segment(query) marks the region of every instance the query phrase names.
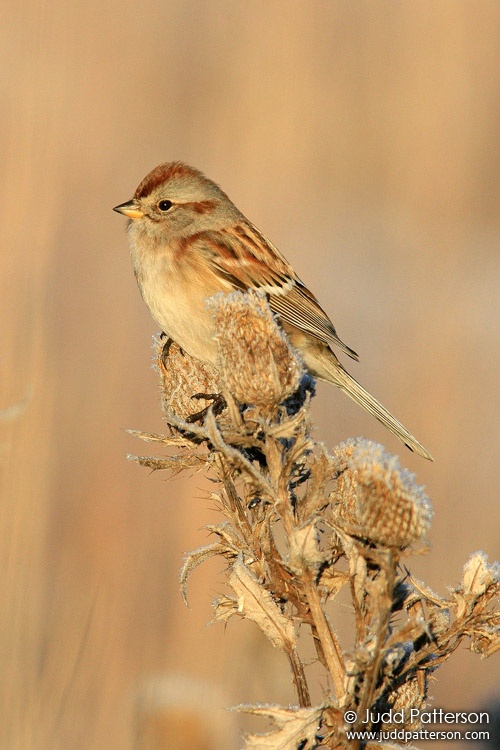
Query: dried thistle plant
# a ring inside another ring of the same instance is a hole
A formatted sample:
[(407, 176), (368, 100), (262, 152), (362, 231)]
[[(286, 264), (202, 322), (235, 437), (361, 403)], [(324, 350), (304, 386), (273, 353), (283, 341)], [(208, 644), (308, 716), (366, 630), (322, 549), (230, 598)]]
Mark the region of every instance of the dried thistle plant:
[[(329, 454), (324, 446), (312, 440), (309, 405), (314, 387), (261, 296), (238, 293), (214, 298), (212, 304), (218, 332), (219, 368), (209, 368), (184, 354), (176, 345), (163, 346), (158, 341), (156, 357), (168, 434), (134, 433), (140, 437), (176, 449), (174, 456), (136, 458), (141, 464), (175, 473), (188, 468), (205, 468), (219, 483), (215, 494), (223, 521), (208, 528), (215, 540), (187, 555), (179, 578), (184, 597), (189, 574), (207, 559), (217, 555), (226, 561), (228, 590), (214, 601), (214, 620), (224, 622), (235, 616), (251, 619), (288, 660), (297, 697), (298, 706), (239, 706), (240, 710), (274, 720), (275, 729), (267, 734), (246, 736), (245, 749), (270, 748), (290, 749), (370, 747), (370, 741), (348, 738), (349, 730), (391, 730), (392, 725), (377, 718), (383, 713), (402, 712), (406, 731), (419, 730), (418, 712), (426, 706), (428, 677), (468, 637), (473, 651), (486, 658), (500, 648), (500, 612), (492, 606), (500, 591), (500, 568), (478, 551), (465, 565), (461, 584), (442, 598), (412, 577), (402, 560), (424, 546), (431, 516), (430, 502), (411, 474), (379, 445), (365, 440), (348, 440)], [(328, 605), (344, 587), (349, 591), (355, 618), (354, 648), (344, 649), (327, 614)], [(311, 636), (328, 685), (320, 704), (312, 706), (306, 671), (299, 649), (299, 633)], [(358, 717), (349, 725), (344, 718), (348, 710)], [(217, 393), (222, 395), (216, 408), (210, 406)], [(202, 407), (197, 424), (189, 420)], [(362, 724), (367, 712), (374, 720)]]

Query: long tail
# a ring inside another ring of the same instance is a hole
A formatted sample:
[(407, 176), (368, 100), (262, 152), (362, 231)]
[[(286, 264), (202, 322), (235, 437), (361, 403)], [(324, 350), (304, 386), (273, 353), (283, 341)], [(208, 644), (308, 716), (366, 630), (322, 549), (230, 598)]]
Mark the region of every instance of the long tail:
[(433, 457), (425, 448), (392, 414), (370, 394), (346, 371), (342, 367), (336, 366), (334, 374), (334, 382), (340, 388), (352, 399), (370, 413), (406, 445), (412, 451), (427, 459), (432, 461)]

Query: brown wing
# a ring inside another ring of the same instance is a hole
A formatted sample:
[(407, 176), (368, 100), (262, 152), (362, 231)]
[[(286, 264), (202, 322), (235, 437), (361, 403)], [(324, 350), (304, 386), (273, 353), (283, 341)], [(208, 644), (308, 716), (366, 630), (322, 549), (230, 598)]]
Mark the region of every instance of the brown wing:
[(339, 338), (332, 323), (313, 295), (302, 283), (290, 265), (275, 246), (270, 243), (250, 222), (237, 224), (229, 229), (206, 234), (206, 248), (209, 252), (209, 261), (217, 272), (238, 289), (249, 289), (260, 290), (268, 296), (270, 307), (282, 320), (323, 341), (329, 345), (336, 346), (357, 361), (359, 356)]
[(349, 356), (355, 360), (359, 360), (357, 353), (344, 343), (338, 336), (332, 323), (317, 301), (313, 294), (297, 279), (293, 288), (287, 293), (269, 295), (269, 302), (271, 309), (279, 315), (283, 320), (312, 335), (330, 345), (337, 346)]

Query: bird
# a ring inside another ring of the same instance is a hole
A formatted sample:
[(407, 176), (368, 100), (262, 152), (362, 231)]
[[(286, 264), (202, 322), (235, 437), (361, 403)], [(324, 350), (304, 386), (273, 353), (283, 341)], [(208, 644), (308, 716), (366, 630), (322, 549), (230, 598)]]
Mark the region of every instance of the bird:
[(142, 296), (154, 319), (164, 333), (190, 355), (202, 361), (215, 364), (217, 357), (214, 322), (206, 301), (216, 294), (251, 290), (264, 294), (293, 348), (299, 352), (306, 369), (314, 378), (333, 384), (378, 420), (412, 451), (429, 460), (433, 460), (428, 450), (380, 403), (351, 376), (337, 357), (335, 349), (358, 361), (358, 354), (340, 339), (330, 318), (281, 252), (252, 222), (247, 219), (219, 186), (200, 171), (180, 161), (161, 163), (145, 176), (136, 189), (133, 198), (112, 209), (128, 218), (127, 230), (134, 273)]

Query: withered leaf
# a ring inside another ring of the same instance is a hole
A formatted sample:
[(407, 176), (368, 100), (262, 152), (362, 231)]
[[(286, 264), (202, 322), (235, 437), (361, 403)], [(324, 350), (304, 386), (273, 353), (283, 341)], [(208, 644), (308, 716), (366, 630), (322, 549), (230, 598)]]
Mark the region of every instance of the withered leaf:
[(277, 705), (239, 705), (233, 709), (250, 714), (262, 716), (273, 720), (277, 726), (277, 730), (264, 734), (252, 734), (245, 737), (245, 750), (295, 750), (299, 747), (303, 750), (312, 750), (317, 744), (317, 734), (321, 721), (323, 710), (322, 706), (312, 708), (284, 707)]
[(214, 611), (214, 616), (211, 622), (220, 621), (225, 622), (228, 620), (234, 615), (238, 614), (238, 602), (233, 597), (229, 597), (221, 594), (212, 604)]
[(203, 527), (215, 535), (216, 535), (230, 547), (234, 547), (236, 549), (242, 545), (243, 541), (240, 535), (232, 525), (226, 521), (220, 524), (208, 524)]
[(495, 627), (486, 627), (476, 629), (471, 640), (471, 651), (480, 654), (481, 658), (487, 658), (500, 650), (500, 624)]
[(140, 465), (151, 469), (154, 471), (168, 469), (172, 477), (185, 470), (191, 468), (204, 468), (206, 465), (206, 460), (200, 456), (191, 455), (169, 456), (160, 458), (152, 456), (137, 456), (129, 454), (127, 456), (128, 460), (135, 461)]
[(237, 595), (239, 611), (246, 617), (254, 621), (268, 638), (275, 647), (288, 651), (296, 644), (296, 636), (293, 621), (282, 613), (269, 592), (257, 579), (253, 573), (247, 568), (240, 557), (236, 560), (231, 569), (229, 583)]
[(492, 565), (488, 563), (486, 554), (480, 552), (476, 552), (469, 558), (464, 567), (462, 586), (463, 592), (466, 596), (470, 594), (475, 597), (479, 596), (486, 592), (487, 588), (493, 584), (500, 582), (500, 567), (497, 562)]
[(126, 432), (132, 436), (137, 437), (146, 442), (155, 442), (170, 446), (174, 446), (183, 447), (181, 446), (191, 447), (189, 441), (184, 437), (177, 435), (169, 435), (154, 433), (131, 429), (127, 429)]
[(180, 572), (179, 579), (182, 596), (187, 606), (187, 582), (190, 575), (194, 569), (210, 558), (217, 555), (226, 555), (231, 554), (231, 550), (224, 544), (220, 543), (215, 543), (200, 547), (185, 556), (183, 564)]

